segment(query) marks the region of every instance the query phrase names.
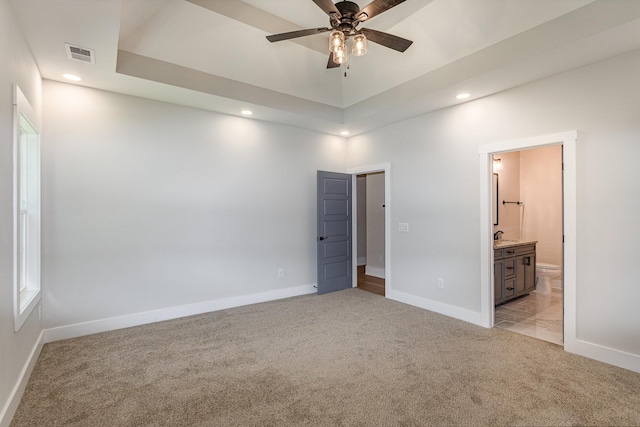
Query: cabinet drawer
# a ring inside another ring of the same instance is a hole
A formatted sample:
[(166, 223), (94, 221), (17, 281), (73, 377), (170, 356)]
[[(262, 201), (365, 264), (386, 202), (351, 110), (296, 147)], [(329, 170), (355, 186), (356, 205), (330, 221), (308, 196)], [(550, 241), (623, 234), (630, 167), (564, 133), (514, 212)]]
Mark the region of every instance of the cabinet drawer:
[(506, 248), (502, 249), (503, 253), (503, 256), (508, 257), (506, 256), (511, 256), (515, 255), (517, 247), (509, 247), (511, 248)]
[(516, 258), (508, 258), (503, 261), (504, 263), (504, 274), (505, 278), (508, 278), (514, 276), (516, 272)]
[(521, 254), (535, 251), (535, 245), (525, 245), (523, 246), (519, 246), (515, 247), (515, 254)]
[(494, 259), (499, 259), (503, 257), (503, 249), (498, 249), (494, 250)]
[(507, 299), (514, 296), (515, 294), (515, 279), (508, 279), (510, 280), (505, 280), (505, 284), (504, 295), (505, 299)]

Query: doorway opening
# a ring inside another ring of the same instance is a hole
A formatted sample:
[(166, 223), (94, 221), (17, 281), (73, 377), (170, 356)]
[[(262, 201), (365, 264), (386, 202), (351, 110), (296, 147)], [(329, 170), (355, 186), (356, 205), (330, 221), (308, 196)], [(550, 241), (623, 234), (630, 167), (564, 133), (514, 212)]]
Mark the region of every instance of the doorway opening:
[(384, 172), (356, 175), (356, 198), (357, 214), (356, 218), (357, 242), (354, 246), (357, 258), (357, 287), (366, 291), (385, 296), (385, 182)]
[[(360, 287), (365, 290), (374, 290), (364, 288), (375, 288), (378, 294), (387, 296), (392, 288), (391, 279), (390, 229), (391, 172), (390, 163), (380, 164), (350, 168), (346, 172), (352, 175), (352, 190), (353, 195), (352, 206), (353, 218), (352, 231), (353, 287)], [(371, 228), (374, 234), (367, 236), (367, 228)], [(361, 280), (362, 286), (357, 282), (359, 277), (366, 280)], [(371, 205), (371, 209), (367, 209), (367, 205)]]
[(577, 294), (576, 289), (576, 258), (577, 252), (576, 225), (577, 209), (576, 190), (577, 185), (576, 168), (576, 148), (579, 132), (575, 130), (561, 133), (537, 136), (523, 139), (491, 143), (479, 146), (481, 198), (480, 202), (481, 244), (481, 310), (482, 324), (490, 328), (495, 326), (495, 276), (494, 227), (493, 214), (497, 207), (493, 196), (493, 155), (549, 146), (562, 146), (562, 200), (563, 216), (562, 220), (563, 240), (562, 272), (563, 306), (563, 317), (562, 321), (565, 351), (579, 353), (581, 344), (576, 335)]
[(507, 330), (563, 346), (563, 288), (562, 284), (563, 250), (562, 144), (518, 151), (494, 153), (492, 157), (494, 182), (492, 190), (494, 213), (491, 221), (493, 226), (495, 327)]

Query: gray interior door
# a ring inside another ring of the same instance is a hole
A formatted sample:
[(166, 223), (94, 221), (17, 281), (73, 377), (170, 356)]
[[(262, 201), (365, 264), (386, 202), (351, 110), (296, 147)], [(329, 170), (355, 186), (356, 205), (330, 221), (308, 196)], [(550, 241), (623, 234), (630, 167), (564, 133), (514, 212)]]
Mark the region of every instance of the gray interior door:
[(317, 176), (317, 282), (318, 295), (352, 287), (352, 241), (351, 237), (352, 223), (351, 209), (352, 205), (352, 176), (348, 174), (318, 171)]

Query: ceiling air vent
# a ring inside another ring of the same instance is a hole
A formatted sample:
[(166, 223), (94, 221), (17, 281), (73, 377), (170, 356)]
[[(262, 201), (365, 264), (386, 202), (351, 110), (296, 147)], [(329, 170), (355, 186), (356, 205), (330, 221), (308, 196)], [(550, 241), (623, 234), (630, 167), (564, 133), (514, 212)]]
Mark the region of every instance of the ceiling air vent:
[(84, 62), (95, 63), (95, 53), (93, 50), (65, 43), (66, 52), (69, 59), (76, 60)]

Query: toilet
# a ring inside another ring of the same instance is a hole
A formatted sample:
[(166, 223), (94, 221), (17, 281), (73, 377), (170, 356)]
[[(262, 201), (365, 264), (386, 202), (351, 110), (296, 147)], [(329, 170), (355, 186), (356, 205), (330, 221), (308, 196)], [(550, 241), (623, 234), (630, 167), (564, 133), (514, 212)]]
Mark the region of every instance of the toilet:
[(545, 294), (551, 294), (551, 279), (552, 279), (560, 275), (560, 268), (558, 265), (538, 262), (536, 264), (536, 277), (537, 275), (536, 293)]

